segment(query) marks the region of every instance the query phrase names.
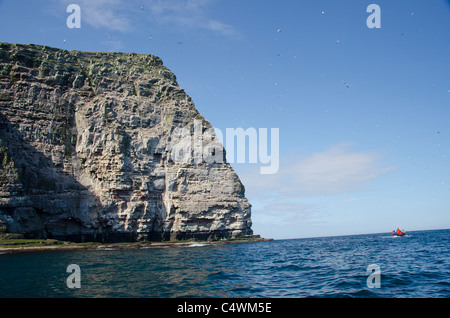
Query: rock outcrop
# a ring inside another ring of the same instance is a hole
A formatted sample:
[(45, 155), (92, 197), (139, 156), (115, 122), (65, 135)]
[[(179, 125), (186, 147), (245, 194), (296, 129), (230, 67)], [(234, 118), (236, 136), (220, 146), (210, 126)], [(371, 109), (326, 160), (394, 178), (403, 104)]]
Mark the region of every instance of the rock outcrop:
[[(12, 233), (20, 233), (29, 238), (51, 238), (78, 241), (112, 241), (206, 239), (232, 238), (251, 234), (251, 206), (245, 197), (243, 185), (232, 168), (225, 160), (225, 152), (211, 131), (211, 126), (196, 109), (190, 97), (178, 86), (175, 76), (163, 64), (160, 58), (150, 55), (126, 53), (93, 53), (63, 50), (44, 46), (0, 43), (0, 224)], [(210, 133), (209, 138), (200, 138), (197, 130)], [(211, 155), (214, 160), (206, 160), (201, 155)], [(200, 147), (200, 161), (195, 150)], [(183, 131), (189, 132), (189, 136), (180, 136)]]

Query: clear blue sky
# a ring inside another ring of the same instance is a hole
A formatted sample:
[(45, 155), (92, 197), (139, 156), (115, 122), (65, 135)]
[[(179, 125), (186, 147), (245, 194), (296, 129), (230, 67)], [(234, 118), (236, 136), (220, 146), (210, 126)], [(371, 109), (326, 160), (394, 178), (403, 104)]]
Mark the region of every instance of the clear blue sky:
[[(233, 0), (138, 0), (52, 0), (40, 1), (0, 0), (0, 42), (41, 44), (70, 50), (150, 53), (159, 56), (176, 75), (179, 83), (193, 99), (198, 110), (217, 128), (280, 128), (280, 169), (276, 175), (260, 175), (258, 164), (232, 164), (246, 186), (247, 196), (253, 206), (252, 215), (255, 233), (278, 239), (317, 236), (386, 232), (398, 227), (408, 230), (450, 228), (450, 1), (442, 0), (365, 1)], [(68, 29), (66, 7), (73, 2), (81, 7), (81, 29)], [(373, 2), (381, 7), (381, 29), (368, 29), (366, 7)]]

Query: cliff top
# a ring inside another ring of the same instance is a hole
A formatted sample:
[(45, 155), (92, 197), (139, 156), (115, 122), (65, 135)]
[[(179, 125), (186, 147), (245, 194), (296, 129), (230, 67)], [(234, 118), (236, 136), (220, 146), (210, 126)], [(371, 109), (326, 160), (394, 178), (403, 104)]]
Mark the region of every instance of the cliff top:
[(3, 42), (0, 45), (0, 59), (13, 61), (17, 61), (19, 65), (31, 68), (40, 68), (42, 76), (49, 75), (49, 71), (50, 65), (56, 65), (58, 71), (69, 71), (72, 69), (80, 69), (84, 75), (86, 75), (94, 86), (98, 80), (97, 77), (104, 76), (114, 79), (132, 77), (131, 80), (138, 77), (132, 75), (135, 73), (141, 77), (145, 74), (154, 79), (169, 79), (174, 85), (178, 85), (176, 81), (176, 77), (168, 68), (163, 65), (162, 59), (151, 54), (124, 53), (110, 52), (98, 52), (70, 51), (53, 47), (30, 44), (14, 44)]

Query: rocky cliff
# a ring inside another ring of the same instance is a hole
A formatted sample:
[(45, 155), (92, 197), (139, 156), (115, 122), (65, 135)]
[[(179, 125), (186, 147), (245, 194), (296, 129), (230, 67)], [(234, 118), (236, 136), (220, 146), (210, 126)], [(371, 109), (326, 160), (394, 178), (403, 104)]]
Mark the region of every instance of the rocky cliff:
[[(203, 239), (229, 238), (252, 234), (250, 205), (244, 194), (244, 187), (230, 165), (224, 159), (224, 152), (209, 124), (196, 109), (190, 97), (178, 86), (175, 76), (163, 64), (160, 58), (150, 55), (126, 53), (92, 53), (64, 50), (43, 46), (0, 43), (0, 223), (8, 232), (21, 233), (28, 237), (62, 239), (76, 241), (113, 241)], [(196, 150), (199, 146), (205, 156), (199, 158)], [(209, 138), (201, 138), (205, 132), (209, 132)]]

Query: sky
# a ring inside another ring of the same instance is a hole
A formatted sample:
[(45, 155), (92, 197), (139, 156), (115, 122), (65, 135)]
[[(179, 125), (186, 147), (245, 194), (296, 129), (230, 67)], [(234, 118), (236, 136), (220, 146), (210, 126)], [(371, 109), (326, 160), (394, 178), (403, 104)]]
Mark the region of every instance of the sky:
[[(0, 42), (47, 45), (64, 49), (99, 52), (129, 52), (158, 55), (176, 76), (179, 84), (192, 98), (197, 109), (216, 128), (224, 132), (229, 128), (255, 129), (266, 128), (270, 134), (272, 128), (278, 129), (279, 167), (274, 174), (260, 174), (264, 162), (258, 155), (258, 162), (231, 163), (246, 188), (246, 196), (252, 205), (253, 231), (263, 237), (279, 239), (389, 232), (398, 227), (407, 231), (450, 228), (450, 0), (345, 1), (291, 0), (46, 0), (39, 1), (0, 0)], [(71, 3), (80, 6), (80, 28), (68, 28), (67, 19), (73, 12), (66, 9)], [(366, 10), (370, 4), (378, 4), (379, 11)], [(379, 27), (370, 28), (377, 21)]]

